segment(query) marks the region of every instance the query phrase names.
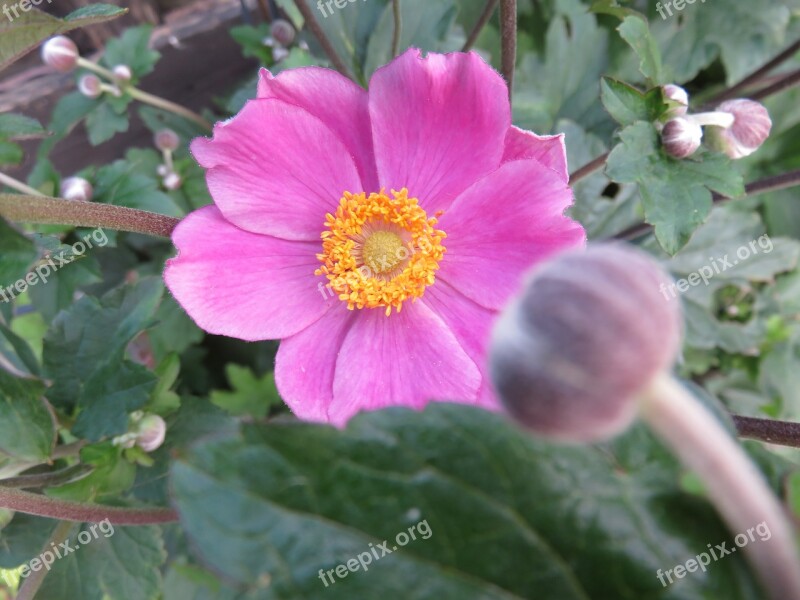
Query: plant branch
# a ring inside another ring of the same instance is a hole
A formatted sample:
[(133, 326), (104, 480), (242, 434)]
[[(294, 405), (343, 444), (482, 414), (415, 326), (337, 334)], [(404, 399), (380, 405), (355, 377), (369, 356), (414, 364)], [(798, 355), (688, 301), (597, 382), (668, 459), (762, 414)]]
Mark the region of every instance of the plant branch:
[[(20, 588), (16, 598), (18, 600), (33, 600), (50, 569), (39, 569), (35, 571), (31, 570), (30, 573)], [(45, 544), (43, 548), (43, 552), (57, 546), (66, 541), (74, 525), (72, 522), (62, 521), (55, 528), (51, 536)]]
[(517, 47), (517, 4), (516, 0), (501, 0), (500, 7), (501, 37), (501, 70), (502, 74), (506, 80), (508, 86), (509, 100), (512, 96)]
[(111, 205), (76, 201), (45, 197), (27, 196), (11, 194), (0, 194), (0, 216), (17, 222), (44, 224), (56, 224), (95, 228), (102, 227), (117, 230), (169, 238), (179, 219), (146, 211)]
[(477, 21), (470, 33), (462, 48), (462, 52), (466, 52), (470, 50), (476, 42), (481, 32), (490, 19), (497, 5), (498, 0), (487, 0), (486, 4), (483, 11)]
[(731, 414), (739, 436), (757, 440), (768, 443), (800, 448), (800, 423), (749, 417)]
[(178, 520), (178, 515), (174, 510), (167, 508), (127, 508), (97, 504), (81, 503), (53, 498), (16, 489), (0, 487), (0, 507), (36, 516), (76, 522), (98, 523), (107, 519), (111, 523), (115, 525), (143, 525), (173, 522)]
[(352, 80), (355, 80), (346, 65), (335, 49), (330, 40), (324, 32), (308, 4), (306, 0), (294, 0), (295, 4), (302, 15), (306, 24), (319, 42), (323, 50), (337, 71)]
[(37, 196), (45, 196), (41, 192), (3, 173), (0, 173), (0, 184), (3, 184), (10, 188), (25, 194)]
[(775, 94), (790, 88), (800, 83), (800, 69), (788, 73), (785, 77), (770, 85), (760, 90), (749, 95), (749, 98), (753, 100), (761, 100)]
[(209, 132), (213, 131), (213, 124), (200, 115), (191, 110), (173, 102), (154, 95), (132, 86), (125, 88), (125, 91), (133, 98), (141, 102), (181, 116), (199, 125)]
[[(745, 192), (744, 196), (752, 197), (761, 194), (788, 188), (795, 186), (800, 185), (800, 169), (755, 181), (750, 183), (745, 186)], [(637, 238), (649, 232), (652, 226), (646, 223), (642, 223), (633, 226), (613, 236), (615, 239), (630, 240)], [(733, 199), (714, 192), (712, 198), (714, 203), (720, 203)]]
[(604, 166), (610, 152), (606, 152), (591, 161), (570, 174), (569, 180), (569, 184), (572, 185)]
[(784, 51), (758, 69), (747, 76), (737, 83), (717, 94), (707, 101), (708, 104), (715, 104), (734, 97), (741, 91), (753, 85), (778, 66), (795, 55), (800, 49), (800, 38)]
[(4, 479), (0, 479), (0, 486), (5, 487), (22, 489), (41, 488), (59, 485), (76, 480), (91, 472), (94, 469), (88, 465), (78, 464), (60, 470), (48, 472), (17, 476)]
[(401, 35), (402, 31), (402, 19), (400, 9), (400, 0), (392, 0), (392, 5), (394, 24), (392, 44), (392, 56), (397, 57), (399, 53)]

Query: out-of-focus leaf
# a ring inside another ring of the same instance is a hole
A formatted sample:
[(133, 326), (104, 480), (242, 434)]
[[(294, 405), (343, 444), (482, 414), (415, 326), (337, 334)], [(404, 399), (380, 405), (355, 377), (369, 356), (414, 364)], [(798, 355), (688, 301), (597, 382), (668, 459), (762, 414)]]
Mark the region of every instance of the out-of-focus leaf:
[(118, 65), (125, 65), (130, 68), (134, 77), (131, 81), (135, 83), (144, 76), (152, 72), (161, 54), (149, 46), (150, 39), (153, 27), (149, 25), (141, 25), (126, 30), (120, 37), (110, 40), (107, 44), (101, 61), (111, 70)]
[(620, 35), (631, 47), (640, 59), (640, 71), (650, 81), (655, 84), (669, 83), (664, 78), (661, 55), (659, 48), (649, 29), (647, 22), (642, 16), (627, 16), (618, 28)]
[(20, 234), (0, 217), (0, 302), (11, 301), (9, 295), (20, 293), (18, 289), (6, 290), (7, 286), (12, 285), (24, 278), (38, 257), (38, 252), (32, 240)]
[(9, 113), (0, 114), (0, 138), (16, 140), (34, 139), (46, 136), (47, 132), (36, 119), (21, 114)]
[(44, 386), (40, 381), (17, 378), (0, 368), (0, 453), (25, 461), (42, 462), (48, 459), (55, 443), (55, 424), (53, 416), (43, 400)]
[(256, 377), (250, 369), (234, 364), (229, 364), (226, 369), (228, 379), (233, 391), (213, 391), (210, 398), (211, 402), (235, 416), (248, 415), (258, 418), (264, 418), (272, 406), (280, 404), (281, 400), (274, 382), (274, 373), (268, 373), (261, 377)]

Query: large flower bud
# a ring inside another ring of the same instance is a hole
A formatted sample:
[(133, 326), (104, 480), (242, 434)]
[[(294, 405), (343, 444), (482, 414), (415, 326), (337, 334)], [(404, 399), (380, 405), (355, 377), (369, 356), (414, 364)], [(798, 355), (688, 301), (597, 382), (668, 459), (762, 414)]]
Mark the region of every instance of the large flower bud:
[(79, 52), (75, 42), (64, 36), (57, 36), (48, 40), (41, 48), (41, 56), (44, 63), (49, 66), (63, 72), (68, 72), (75, 68), (79, 56)]
[(86, 179), (78, 177), (70, 177), (63, 180), (60, 187), (60, 196), (65, 199), (79, 201), (90, 201), (93, 196), (93, 187)]
[(769, 135), (772, 124), (768, 111), (763, 105), (756, 101), (745, 99), (737, 99), (723, 102), (715, 111), (733, 115), (733, 124), (726, 128), (714, 126), (708, 126), (706, 139), (709, 146), (714, 149), (723, 152), (733, 159), (740, 159), (753, 153), (762, 145)]
[(688, 118), (681, 117), (677, 117), (667, 122), (662, 131), (662, 142), (665, 150), (669, 155), (679, 159), (685, 158), (695, 153), (701, 145), (703, 133), (702, 127)]
[(645, 390), (657, 375), (671, 366), (680, 348), (681, 318), (678, 301), (667, 297), (660, 291), (672, 281), (656, 262), (646, 254), (623, 245), (591, 245), (586, 251), (571, 251), (543, 264), (530, 275), (520, 296), (504, 310), (494, 330), (490, 351), (490, 367), (492, 380), (502, 402), (510, 414), (526, 426), (544, 436), (564, 441), (590, 442), (612, 437), (628, 427), (637, 414), (637, 395)]
[(664, 97), (679, 104), (679, 105), (668, 110), (666, 114), (668, 118), (683, 116), (688, 110), (689, 99), (688, 94), (685, 89), (674, 84), (668, 84), (663, 87)]

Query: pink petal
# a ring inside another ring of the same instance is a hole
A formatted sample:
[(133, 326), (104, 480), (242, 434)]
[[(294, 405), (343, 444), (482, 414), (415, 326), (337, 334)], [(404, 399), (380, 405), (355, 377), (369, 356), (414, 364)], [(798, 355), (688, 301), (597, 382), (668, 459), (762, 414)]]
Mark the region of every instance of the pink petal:
[(584, 244), (585, 233), (581, 226), (561, 214), (572, 203), (572, 194), (567, 184), (552, 170), (535, 160), (518, 160), (505, 163), (498, 170), (474, 185), (460, 196), (441, 218), (437, 226), (446, 232), (446, 252), (436, 275), (482, 306), (499, 310), (519, 288), (523, 274), (533, 265), (560, 250)]
[(513, 126), (508, 129), (505, 141), (505, 148), (502, 162), (524, 159), (535, 159), (554, 170), (561, 176), (564, 181), (569, 181), (566, 150), (563, 133), (555, 135), (543, 136), (536, 135), (535, 133)]
[(230, 224), (215, 206), (208, 206), (192, 213), (182, 220), (173, 233), (172, 239), (180, 254), (168, 261), (164, 275), (168, 287), (176, 299), (199, 326), (207, 332), (252, 341), (281, 338), (295, 334), (318, 320), (331, 307), (320, 294), (318, 285), (325, 282), (324, 278), (315, 276), (313, 271), (320, 265), (315, 255), (320, 250), (320, 243), (288, 241), (244, 231)]
[(458, 194), (482, 177), (496, 169), (502, 157), (506, 133), (510, 125), (510, 111), (507, 88), (503, 79), (475, 53), (430, 54), (423, 59), (419, 50), (410, 49), (398, 58), (375, 72), (370, 83), (369, 106), (380, 185), (390, 189), (408, 188), (410, 195), (419, 198), (421, 205), (431, 214), (448, 206)]
[(470, 300), (444, 281), (439, 279), (425, 290), (422, 302), (441, 318), (455, 336), (461, 347), (478, 367), (483, 382), (475, 404), (491, 410), (500, 410), (499, 402), (492, 388), (488, 372), (487, 352), (492, 327), (499, 312), (489, 310)]
[(328, 409), (329, 421), (340, 426), (360, 410), (370, 410), (396, 405), (420, 409), (433, 399), (446, 400), (469, 400), (475, 398), (481, 382), (480, 374), (474, 362), (469, 358), (445, 323), (421, 302), (405, 304), (402, 311), (387, 317), (382, 309), (361, 309), (349, 331), (341, 348), (337, 362), (333, 390), (333, 401)]
[(301, 108), (277, 100), (251, 100), (238, 115), (215, 127), (213, 140), (197, 138), (190, 148), (200, 164), (207, 169), (207, 182), (215, 203), (228, 221), (245, 230), (293, 240), (319, 240), (327, 212), (334, 210), (344, 191), (362, 191), (362, 185), (352, 158), (344, 144), (324, 123)]
[(323, 422), (328, 422), (328, 408), (333, 400), (333, 383), (337, 357), (346, 336), (353, 321), (360, 316), (362, 311), (349, 311), (345, 303), (334, 297), (331, 301), (337, 303), (329, 312), (315, 323), (298, 333), (281, 341), (276, 358), (275, 371), (276, 384), (281, 395), (296, 416), (304, 420)]
[(258, 98), (275, 98), (302, 108), (319, 119), (335, 133), (348, 149), (348, 153), (354, 158), (361, 179), (365, 187), (363, 191), (378, 191), (378, 186), (368, 108), (367, 91), (332, 69), (312, 67), (285, 70), (275, 77), (266, 69), (261, 69), (258, 90)]

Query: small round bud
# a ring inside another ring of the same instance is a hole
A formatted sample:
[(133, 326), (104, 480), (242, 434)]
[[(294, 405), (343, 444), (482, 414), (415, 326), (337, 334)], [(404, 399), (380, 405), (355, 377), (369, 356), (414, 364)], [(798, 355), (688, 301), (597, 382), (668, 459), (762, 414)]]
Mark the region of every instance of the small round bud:
[(768, 111), (763, 105), (758, 102), (746, 99), (737, 99), (723, 102), (715, 111), (731, 114), (733, 118), (733, 124), (727, 128), (712, 126), (707, 128), (707, 144), (713, 149), (724, 153), (733, 159), (740, 159), (753, 153), (762, 145), (769, 135), (772, 124)]
[(129, 82), (132, 78), (132, 72), (130, 68), (126, 65), (116, 65), (112, 71), (116, 79), (120, 82)]
[(687, 92), (682, 87), (672, 84), (663, 86), (664, 97), (678, 103), (679, 105), (668, 110), (665, 116), (669, 118), (672, 118), (684, 115), (688, 111), (689, 98)]
[(176, 190), (180, 188), (182, 184), (182, 179), (177, 173), (171, 172), (166, 175), (163, 180), (163, 186), (168, 190)]
[(283, 19), (276, 19), (271, 25), (270, 30), (272, 38), (284, 47), (287, 47), (291, 45), (295, 37), (295, 31), (293, 26), (287, 21)]
[(64, 36), (57, 36), (48, 40), (41, 48), (41, 56), (44, 63), (49, 66), (63, 72), (68, 72), (75, 68), (79, 55), (78, 49), (75, 43), (70, 39)]
[(156, 170), (158, 175), (162, 177), (162, 178), (166, 176), (170, 173), (170, 171), (168, 166), (164, 164), (159, 164)]
[(90, 98), (98, 98), (102, 93), (102, 83), (98, 77), (92, 74), (88, 74), (81, 77), (78, 82), (78, 88), (81, 94)]
[(290, 55), (290, 51), (282, 46), (276, 46), (272, 51), (273, 58), (276, 62), (280, 62)]
[(60, 191), (61, 197), (68, 200), (83, 201), (91, 201), (93, 194), (93, 187), (87, 180), (79, 177), (70, 177), (65, 179), (61, 182)]
[(174, 151), (180, 146), (180, 139), (177, 133), (170, 129), (161, 129), (154, 136), (154, 145), (160, 150), (165, 150)]
[(679, 159), (685, 158), (693, 154), (697, 151), (701, 144), (703, 133), (702, 127), (690, 119), (682, 117), (677, 117), (668, 121), (664, 126), (662, 133), (662, 142), (665, 150), (669, 155)]
[(136, 444), (146, 452), (152, 452), (161, 446), (164, 442), (166, 431), (166, 424), (162, 417), (154, 414), (149, 414), (144, 416), (138, 424), (138, 431)]
[(509, 413), (524, 425), (544, 436), (563, 441), (592, 442), (612, 437), (628, 427), (637, 414), (638, 396), (662, 372), (671, 366), (680, 348), (682, 323), (678, 300), (665, 292), (673, 282), (656, 261), (642, 252), (621, 244), (589, 245), (586, 250), (566, 252), (540, 266), (529, 275), (521, 295), (504, 310), (493, 331), (489, 357), (491, 378), (499, 397)]

